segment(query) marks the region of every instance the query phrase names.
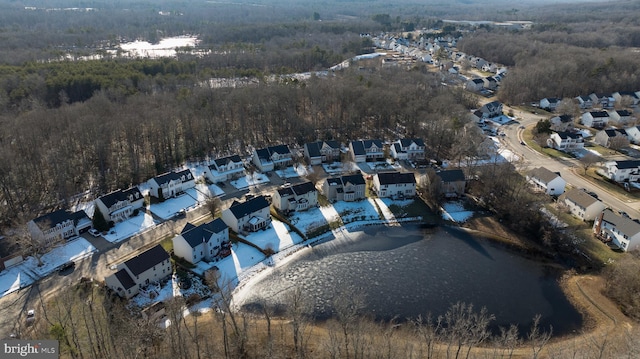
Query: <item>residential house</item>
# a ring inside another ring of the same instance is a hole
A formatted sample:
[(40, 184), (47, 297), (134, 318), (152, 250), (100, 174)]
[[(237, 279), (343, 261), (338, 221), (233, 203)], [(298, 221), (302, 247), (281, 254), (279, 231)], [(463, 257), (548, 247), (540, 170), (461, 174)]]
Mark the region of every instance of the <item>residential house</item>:
[(574, 124), (573, 119), (571, 115), (564, 114), (562, 115), (553, 117), (549, 120), (551, 125), (551, 130), (558, 132), (568, 132), (574, 130)]
[(117, 223), (126, 220), (144, 205), (144, 197), (136, 186), (125, 190), (118, 190), (102, 196), (94, 201), (96, 208), (99, 209), (107, 222), (112, 222)]
[(254, 149), (252, 157), (252, 161), (258, 168), (262, 172), (272, 171), (275, 169), (284, 168), (292, 164), (292, 154), (288, 146), (284, 145), (278, 145), (259, 149)]
[(236, 232), (247, 231), (254, 232), (261, 229), (266, 229), (271, 222), (270, 211), (270, 204), (265, 196), (257, 196), (242, 202), (234, 201), (229, 208), (224, 210), (222, 213), (222, 219), (230, 229)]
[(637, 182), (640, 178), (640, 160), (623, 160), (621, 161), (611, 161), (605, 162), (603, 169), (606, 177), (616, 182)]
[(556, 149), (561, 151), (570, 152), (584, 149), (584, 139), (580, 133), (562, 132), (555, 132), (550, 135), (549, 146)]
[(564, 203), (569, 209), (572, 215), (584, 221), (593, 221), (606, 207), (606, 205), (583, 190), (581, 189), (575, 188), (560, 196), (559, 199), (560, 203)]
[(160, 282), (173, 274), (169, 254), (159, 245), (158, 245), (116, 266), (116, 272), (105, 278), (105, 282), (106, 286), (122, 297), (130, 298), (138, 294), (141, 289), (152, 283)]
[(418, 160), (425, 159), (425, 145), (423, 140), (418, 138), (406, 138), (398, 140), (394, 143), (391, 149), (391, 153), (394, 158), (399, 159), (404, 159), (402, 154), (406, 154), (406, 159), (413, 160)]
[(336, 141), (318, 141), (316, 142), (305, 143), (304, 148), (304, 156), (308, 161), (310, 165), (318, 165), (322, 163), (330, 163), (336, 161), (340, 161), (340, 144)]
[(636, 144), (640, 143), (640, 126), (632, 126), (634, 127), (625, 128), (625, 131), (628, 137), (630, 142)]
[(541, 109), (544, 109), (548, 111), (555, 111), (557, 107), (561, 101), (559, 98), (551, 97), (553, 98), (545, 98), (541, 100), (540, 99), (539, 105)]
[(579, 108), (584, 109), (589, 109), (593, 107), (593, 101), (590, 96), (579, 96), (574, 99), (577, 101)]
[(468, 81), (467, 80), (466, 86), (465, 86), (467, 90), (475, 92), (478, 92), (484, 88), (485, 83), (483, 79), (479, 78), (475, 78)]
[(591, 111), (583, 114), (581, 118), (582, 124), (588, 127), (597, 128), (604, 128), (607, 124), (609, 120), (609, 115), (607, 111)]
[(238, 154), (216, 159), (205, 169), (205, 175), (208, 180), (213, 183), (222, 182), (239, 178), (245, 175), (244, 163)]
[(357, 141), (351, 141), (349, 145), (350, 152), (353, 160), (357, 163), (367, 162), (372, 161), (384, 161), (384, 143), (380, 140), (359, 140)]
[(558, 196), (564, 193), (566, 182), (560, 175), (559, 173), (553, 172), (544, 167), (539, 167), (530, 171), (527, 175), (527, 180), (532, 183), (538, 188), (546, 193), (546, 194), (554, 196)]
[(365, 197), (366, 182), (362, 174), (355, 174), (353, 175), (349, 175), (331, 178), (327, 178), (323, 183), (323, 187), (322, 189), (323, 193), (328, 200), (332, 202), (337, 201), (345, 201), (350, 202), (364, 199)]
[(611, 242), (623, 251), (628, 251), (636, 249), (640, 244), (640, 224), (629, 218), (617, 215), (609, 209), (605, 209), (594, 221), (593, 230), (594, 234), (600, 239), (606, 242)]
[(440, 171), (436, 173), (436, 177), (437, 177), (439, 181), (438, 186), (439, 192), (445, 197), (450, 198), (462, 196), (465, 192), (466, 184), (466, 178), (463, 171), (460, 169), (450, 170)]
[(496, 64), (492, 63), (487, 63), (482, 66), (482, 70), (486, 72), (489, 72), (494, 73), (497, 71), (498, 67)]
[(277, 189), (273, 196), (272, 203), (277, 209), (285, 213), (296, 211), (304, 211), (310, 208), (317, 206), (317, 197), (318, 193), (313, 183), (311, 182), (305, 182), (303, 183), (286, 186)]
[(615, 104), (615, 98), (610, 95), (612, 94), (597, 93), (593, 93), (588, 96), (592, 99), (593, 106), (598, 106), (602, 108), (613, 108)]
[(229, 229), (222, 219), (218, 218), (214, 220), (197, 226), (187, 223), (180, 233), (172, 239), (175, 255), (184, 259), (192, 264), (196, 264), (202, 260), (211, 261), (217, 258), (223, 258), (230, 254)]
[(373, 176), (373, 189), (380, 198), (390, 197), (388, 198), (410, 198), (415, 196), (416, 192), (416, 180), (413, 173), (387, 172), (383, 173), (378, 173)]
[(483, 78), (484, 89), (485, 88), (489, 90), (496, 90), (498, 86), (498, 82), (496, 80), (493, 76), (491, 76)]
[(483, 118), (491, 118), (501, 116), (503, 113), (503, 104), (497, 101), (493, 101), (488, 103), (487, 103), (480, 108), (480, 110), (483, 114)]
[(91, 220), (87, 215), (84, 210), (73, 212), (63, 209), (43, 215), (28, 222), (27, 226), (32, 238), (42, 240), (46, 243), (52, 243), (70, 239), (79, 235), (84, 232), (88, 231), (92, 224)]
[(595, 137), (594, 142), (604, 147), (610, 148), (608, 147), (620, 148), (628, 146), (629, 142), (625, 129), (607, 129), (599, 131), (598, 132)]
[(164, 199), (175, 197), (189, 189), (195, 187), (195, 179), (189, 168), (178, 172), (171, 171), (160, 175), (153, 178), (148, 181), (151, 195), (157, 198)]
[(610, 121), (613, 121), (618, 123), (622, 125), (625, 125), (632, 121), (632, 114), (630, 111), (626, 110), (613, 110), (608, 112), (609, 114)]
[[(612, 96), (616, 101), (617, 103), (632, 107), (633, 107), (637, 106), (640, 101), (640, 97), (639, 97), (637, 92), (629, 91), (620, 91), (612, 94)], [(628, 104), (625, 104), (625, 98), (627, 102), (628, 100)]]

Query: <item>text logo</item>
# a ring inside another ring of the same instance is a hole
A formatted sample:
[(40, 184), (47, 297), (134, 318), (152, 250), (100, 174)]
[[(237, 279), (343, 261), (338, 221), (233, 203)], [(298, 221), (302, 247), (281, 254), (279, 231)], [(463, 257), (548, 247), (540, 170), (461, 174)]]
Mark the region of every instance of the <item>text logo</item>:
[(59, 359), (59, 344), (57, 340), (1, 340), (0, 354), (0, 358), (5, 359), (19, 358), (50, 359)]

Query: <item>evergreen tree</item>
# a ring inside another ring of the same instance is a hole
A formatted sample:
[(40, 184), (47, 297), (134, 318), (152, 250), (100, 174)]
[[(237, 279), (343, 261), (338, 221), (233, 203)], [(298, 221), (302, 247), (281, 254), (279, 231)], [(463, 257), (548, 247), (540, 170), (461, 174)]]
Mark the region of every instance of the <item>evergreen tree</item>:
[(98, 207), (96, 205), (93, 220), (93, 227), (97, 230), (101, 232), (107, 231), (109, 229), (109, 225)]

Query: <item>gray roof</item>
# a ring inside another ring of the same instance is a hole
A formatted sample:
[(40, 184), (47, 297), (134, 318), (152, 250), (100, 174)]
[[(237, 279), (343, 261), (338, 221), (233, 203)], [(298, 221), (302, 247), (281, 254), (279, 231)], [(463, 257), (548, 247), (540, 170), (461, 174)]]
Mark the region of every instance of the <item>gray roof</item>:
[(610, 209), (606, 209), (603, 213), (603, 221), (610, 223), (615, 226), (617, 230), (623, 234), (628, 236), (629, 238), (639, 233), (640, 233), (640, 224), (632, 220), (632, 219), (616, 215)]
[(615, 161), (617, 169), (623, 169), (636, 168), (640, 167), (640, 160), (624, 160), (620, 161)]
[(462, 170), (460, 169), (456, 169), (452, 170), (448, 170), (437, 172), (436, 175), (441, 178), (442, 182), (446, 183), (464, 181), (466, 180), (465, 176)]
[(187, 169), (177, 172), (171, 171), (154, 177), (154, 179), (158, 185), (162, 185), (171, 181), (175, 181), (186, 182), (194, 179), (193, 175), (189, 169)]
[(366, 153), (364, 149), (364, 146), (362, 141), (352, 141), (351, 144), (351, 146), (353, 150), (353, 154), (356, 155), (366, 155)]
[(557, 132), (558, 136), (562, 139), (568, 139), (566, 138), (577, 139), (582, 138), (582, 136), (580, 133), (562, 132)]
[(126, 190), (119, 189), (108, 194), (104, 195), (99, 198), (106, 207), (109, 208), (115, 204), (122, 201), (135, 201), (143, 198), (142, 194), (137, 187), (133, 187)]
[(305, 143), (304, 147), (305, 146), (307, 150), (309, 157), (320, 157), (321, 155), (320, 150), (321, 142), (311, 142), (309, 143)]
[(236, 218), (242, 218), (250, 214), (254, 213), (263, 209), (270, 206), (269, 202), (267, 200), (264, 196), (258, 196), (244, 202), (240, 202), (234, 201), (229, 209)]
[(134, 281), (125, 269), (123, 268), (116, 272), (115, 275), (118, 280), (122, 285), (125, 290), (127, 290), (135, 286), (135, 282)]
[(352, 175), (346, 175), (341, 177), (341, 180), (344, 186), (348, 183), (350, 183), (353, 185), (362, 185), (366, 184), (366, 182), (362, 174), (356, 174)]
[(406, 183), (416, 183), (414, 174), (412, 173), (388, 172), (380, 173), (376, 174), (381, 185), (397, 184)]
[(560, 176), (559, 174), (551, 171), (544, 167), (539, 167), (534, 169), (529, 172), (529, 176), (537, 179), (544, 183), (548, 183)]
[(410, 143), (415, 143), (417, 146), (424, 147), (425, 145), (423, 140), (418, 138), (405, 138), (400, 140), (400, 144), (404, 147), (408, 147), (412, 144)]
[(210, 222), (202, 224), (197, 227), (190, 223), (188, 223), (182, 231), (181, 234), (188, 244), (193, 248), (202, 243), (207, 241), (211, 236), (213, 234), (219, 233), (223, 231), (228, 228), (222, 219), (218, 218)]
[(89, 220), (89, 218), (84, 210), (82, 210), (75, 212), (71, 212), (65, 209), (61, 209), (51, 213), (46, 214), (37, 218), (33, 220), (41, 230), (44, 230), (55, 227), (57, 224), (62, 223), (68, 220), (73, 221), (74, 225), (77, 225), (79, 221), (85, 219)]
[(574, 203), (583, 208), (587, 208), (593, 204), (599, 202), (598, 200), (584, 191), (580, 189), (575, 188), (567, 192), (562, 195), (561, 200), (565, 200), (566, 199)]
[(609, 115), (607, 111), (592, 111), (590, 112), (589, 112), (593, 118), (602, 118), (609, 117)]
[(137, 276), (155, 266), (170, 258), (168, 253), (160, 245), (156, 245), (156, 246), (126, 261), (125, 264), (130, 271), (133, 275)]
[(291, 186), (292, 191), (297, 195), (303, 195), (310, 192), (317, 191), (313, 183), (311, 182), (306, 182), (302, 183)]
[(215, 159), (214, 162), (216, 168), (221, 168), (219, 167), (225, 166), (231, 162), (236, 163), (240, 163), (242, 162), (241, 158), (237, 155), (232, 155), (226, 157)]

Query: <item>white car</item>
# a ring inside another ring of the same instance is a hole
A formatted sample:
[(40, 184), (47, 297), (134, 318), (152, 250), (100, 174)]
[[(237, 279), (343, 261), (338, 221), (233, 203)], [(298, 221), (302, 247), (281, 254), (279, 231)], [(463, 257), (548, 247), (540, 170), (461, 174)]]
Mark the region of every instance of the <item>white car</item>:
[(101, 236), (100, 235), (100, 232), (97, 230), (93, 228), (92, 228), (88, 231), (92, 236), (97, 237)]
[(29, 325), (33, 324), (33, 323), (35, 320), (35, 310), (33, 309), (31, 309), (27, 311), (26, 320), (26, 324)]

